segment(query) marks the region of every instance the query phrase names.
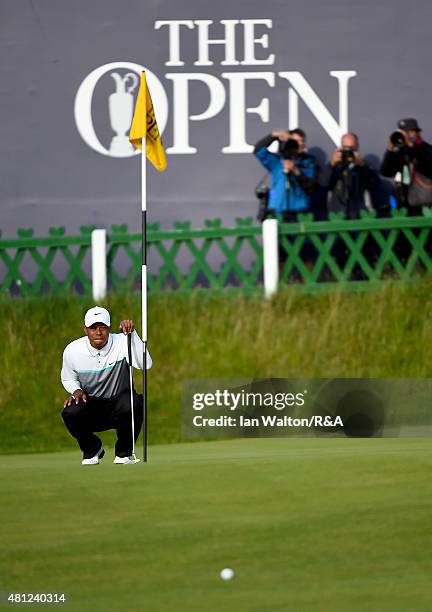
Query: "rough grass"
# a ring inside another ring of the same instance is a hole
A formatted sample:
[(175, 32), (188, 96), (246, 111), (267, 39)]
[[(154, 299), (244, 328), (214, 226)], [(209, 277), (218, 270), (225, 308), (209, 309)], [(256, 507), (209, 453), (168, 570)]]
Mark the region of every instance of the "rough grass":
[[(149, 348), (155, 364), (149, 375), (149, 438), (151, 443), (174, 442), (180, 440), (180, 412), (181, 384), (184, 379), (199, 377), (230, 378), (253, 377), (432, 377), (432, 323), (430, 303), (432, 279), (410, 286), (391, 286), (367, 292), (350, 294), (335, 292), (324, 295), (302, 295), (293, 290), (286, 290), (270, 301), (257, 297), (250, 298), (232, 294), (212, 295), (198, 293), (188, 296), (169, 294), (149, 300)], [(1, 387), (0, 396), (0, 447), (3, 452), (60, 450), (76, 446), (69, 437), (59, 416), (65, 394), (59, 380), (62, 352), (68, 342), (81, 335), (83, 314), (92, 304), (88, 299), (70, 296), (62, 298), (0, 299), (0, 332), (3, 344), (0, 354)], [(140, 296), (110, 295), (106, 303), (116, 324), (124, 317), (140, 321)], [(140, 376), (137, 372), (136, 387), (140, 388)]]

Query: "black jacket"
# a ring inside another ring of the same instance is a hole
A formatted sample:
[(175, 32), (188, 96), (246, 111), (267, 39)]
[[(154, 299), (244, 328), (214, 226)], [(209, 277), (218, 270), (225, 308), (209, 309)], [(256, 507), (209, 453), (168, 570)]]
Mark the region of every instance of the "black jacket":
[(402, 171), (403, 166), (408, 162), (413, 164), (416, 171), (432, 180), (432, 145), (426, 142), (420, 144), (413, 147), (405, 147), (398, 151), (386, 151), (383, 158), (380, 171), (383, 176), (390, 177), (394, 177), (396, 173)]
[(379, 180), (377, 173), (373, 169), (366, 165), (360, 166), (354, 165), (350, 167), (342, 163), (340, 163), (333, 167), (331, 172), (328, 189), (332, 192), (328, 205), (329, 212), (344, 212), (346, 218), (351, 219), (359, 218), (360, 210), (366, 210), (365, 203), (364, 194), (367, 189), (369, 191), (374, 189), (378, 186)]

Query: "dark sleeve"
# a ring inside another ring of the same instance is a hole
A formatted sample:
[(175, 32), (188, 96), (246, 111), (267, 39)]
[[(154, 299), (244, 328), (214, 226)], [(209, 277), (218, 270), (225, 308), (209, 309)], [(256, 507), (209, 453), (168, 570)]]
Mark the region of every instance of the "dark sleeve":
[(331, 166), (329, 163), (329, 169), (330, 167), (329, 173), (328, 188), (331, 192), (333, 190), (336, 184), (340, 177), (340, 174), (339, 169), (340, 171), (339, 164), (335, 165), (337, 166)]
[(298, 166), (300, 173), (296, 178), (300, 186), (307, 194), (311, 194), (315, 188), (317, 184), (318, 176), (318, 165), (314, 159), (310, 158), (307, 165), (302, 167)]
[(392, 151), (386, 150), (384, 157), (381, 164), (380, 172), (383, 176), (388, 177), (393, 177), (396, 173), (402, 169), (404, 161), (403, 153), (400, 151)]
[(424, 142), (415, 152), (415, 158), (416, 160), (415, 165), (415, 169), (422, 174), (428, 177), (428, 178), (432, 178), (432, 146)]
[(379, 182), (379, 178), (377, 172), (366, 164), (360, 168), (361, 169), (362, 181), (364, 189), (371, 190), (376, 188)]
[(263, 148), (266, 148), (276, 139), (271, 133), (258, 141), (255, 145), (254, 150), (254, 154), (256, 154), (259, 150)]

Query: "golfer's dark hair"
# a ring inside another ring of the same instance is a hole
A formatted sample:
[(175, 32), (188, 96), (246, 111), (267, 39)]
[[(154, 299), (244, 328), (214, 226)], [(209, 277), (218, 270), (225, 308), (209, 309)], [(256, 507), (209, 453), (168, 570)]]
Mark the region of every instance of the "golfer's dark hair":
[(305, 140), (306, 140), (306, 133), (301, 129), (299, 128), (295, 128), (297, 129), (290, 130), (290, 132), (289, 132), (291, 135), (296, 134), (298, 135)]

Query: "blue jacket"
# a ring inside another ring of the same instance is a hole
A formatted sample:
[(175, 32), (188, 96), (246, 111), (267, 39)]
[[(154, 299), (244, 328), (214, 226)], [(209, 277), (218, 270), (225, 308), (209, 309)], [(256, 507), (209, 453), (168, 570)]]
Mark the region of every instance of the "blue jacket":
[(317, 174), (317, 165), (315, 159), (310, 155), (303, 153), (295, 160), (296, 166), (300, 169), (301, 173), (299, 177), (291, 173), (285, 174), (283, 170), (283, 160), (282, 156), (269, 152), (266, 146), (257, 146), (254, 152), (259, 161), (271, 172), (272, 178), (272, 187), (269, 194), (268, 209), (274, 209), (277, 214), (281, 214), (285, 211), (294, 212), (308, 212), (310, 209), (310, 194), (315, 187)]

